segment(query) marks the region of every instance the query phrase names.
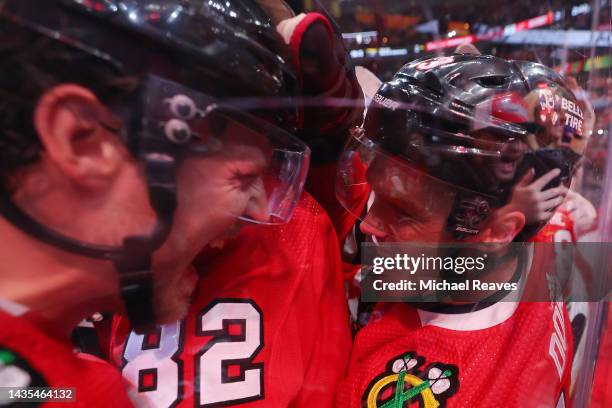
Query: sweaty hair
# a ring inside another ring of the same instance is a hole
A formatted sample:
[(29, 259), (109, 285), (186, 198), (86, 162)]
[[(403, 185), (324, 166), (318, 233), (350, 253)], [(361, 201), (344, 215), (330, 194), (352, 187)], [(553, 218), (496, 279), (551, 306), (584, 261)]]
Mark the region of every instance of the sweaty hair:
[(35, 162), (39, 159), (42, 147), (33, 122), (33, 115), (37, 102), (46, 90), (63, 83), (68, 83), (81, 85), (92, 91), (101, 102), (108, 106), (117, 105), (134, 94), (139, 82), (138, 78), (122, 76), (115, 67), (90, 54), (72, 46), (3, 21), (0, 24), (0, 99), (0, 176), (3, 181), (18, 168)]

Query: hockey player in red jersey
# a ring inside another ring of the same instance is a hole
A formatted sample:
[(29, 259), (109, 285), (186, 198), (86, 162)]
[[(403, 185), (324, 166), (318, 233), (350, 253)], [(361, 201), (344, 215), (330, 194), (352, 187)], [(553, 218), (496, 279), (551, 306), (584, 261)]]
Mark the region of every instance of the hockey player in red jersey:
[(340, 259), (334, 230), (326, 214), (313, 199), (305, 194), (288, 225), (267, 228), (245, 228), (237, 238), (226, 241), (222, 249), (207, 249), (194, 265), (202, 273), (187, 319), (160, 327), (157, 331), (143, 336), (132, 332), (124, 319), (115, 319), (110, 355), (123, 374), (137, 389), (136, 400), (139, 406), (170, 407), (215, 406), (228, 405), (262, 407), (310, 406), (331, 407), (336, 388), (345, 371), (351, 344), (346, 303), (343, 293)]
[[(166, 407), (221, 406), (283, 407), (292, 406), (332, 407), (337, 384), (344, 374), (350, 350), (350, 333), (337, 239), (326, 212), (306, 193), (297, 205), (293, 217), (286, 225), (243, 228), (237, 236), (221, 238), (211, 242), (193, 265), (199, 273), (199, 282), (186, 318), (141, 334), (133, 331), (125, 317), (114, 317), (111, 344), (106, 352), (135, 390), (134, 397), (138, 406)], [(350, 68), (338, 63), (333, 49), (315, 54), (315, 58), (325, 59), (330, 79), (317, 84), (313, 74), (305, 68), (313, 66), (313, 55), (302, 51), (313, 44), (313, 38), (335, 36), (327, 17), (316, 13), (294, 16), (284, 7), (266, 11), (273, 14), (270, 21), (261, 13), (257, 1), (232, 1), (210, 2), (201, 7), (210, 14), (210, 22), (202, 25), (203, 31), (225, 22), (228, 26), (241, 22), (245, 29), (237, 32), (250, 39), (252, 48), (268, 46), (256, 32), (262, 31), (274, 38), (277, 22), (291, 53), (290, 58), (296, 69), (301, 95), (316, 97), (328, 87), (343, 90), (345, 83), (350, 93)], [(315, 126), (313, 107), (309, 106), (298, 113), (302, 123), (300, 134), (312, 147), (314, 156), (322, 154), (317, 141), (322, 137), (303, 125)], [(232, 72), (224, 72), (228, 79), (232, 78)], [(321, 45), (335, 45), (331, 40)], [(242, 78), (235, 78), (238, 87)]]
[[(150, 1), (4, 0), (0, 2), (0, 32), (3, 39), (0, 49), (0, 157), (2, 177), (0, 192), (0, 225), (2, 268), (0, 274), (0, 385), (21, 388), (31, 386), (73, 387), (78, 406), (130, 406), (119, 371), (92, 357), (74, 355), (69, 340), (70, 331), (82, 319), (100, 311), (123, 314), (138, 333), (185, 316), (199, 275), (192, 263), (205, 245), (233, 233), (243, 224), (283, 224), (289, 220), (301, 196), (309, 159), (309, 148), (287, 130), (293, 129), (296, 114), (291, 108), (253, 114), (254, 105), (228, 104), (224, 98), (241, 96), (275, 98), (294, 94), (295, 77), (279, 53), (283, 46), (271, 27), (258, 24), (259, 11), (245, 6), (231, 11), (254, 18), (226, 21), (198, 2)], [(239, 319), (226, 321), (238, 338), (246, 334)], [(253, 353), (263, 345), (251, 337), (249, 320), (248, 345)], [(232, 380), (234, 366), (222, 365)], [(14, 403), (2, 393), (0, 405)], [(245, 364), (240, 354), (235, 363)], [(310, 340), (312, 350), (319, 346)]]
[[(337, 196), (344, 207), (361, 220), (358, 231), (384, 252), (386, 243), (472, 243), (494, 243), (496, 250), (506, 251), (512, 241), (526, 241), (543, 226), (539, 223), (526, 227), (526, 211), (513, 193), (518, 183), (528, 184), (530, 178), (547, 181), (542, 191), (559, 197), (567, 185), (583, 153), (582, 116), (575, 97), (559, 75), (542, 65), (487, 56), (454, 54), (446, 57), (418, 60), (403, 67), (374, 97), (363, 127), (355, 130), (342, 155), (338, 169)], [(336, 401), (338, 407), (510, 407), (569, 406), (568, 394), (573, 346), (569, 321), (563, 301), (518, 302), (506, 292), (491, 292), (471, 300), (413, 304), (389, 303), (361, 304), (358, 324), (362, 326), (356, 335), (347, 376), (339, 388)], [(549, 258), (530, 245), (512, 256), (496, 254), (493, 270), (486, 272), (501, 282), (517, 282), (521, 287), (533, 277), (553, 275)], [(466, 272), (459, 280), (483, 278)], [(560, 299), (552, 285), (551, 299)]]

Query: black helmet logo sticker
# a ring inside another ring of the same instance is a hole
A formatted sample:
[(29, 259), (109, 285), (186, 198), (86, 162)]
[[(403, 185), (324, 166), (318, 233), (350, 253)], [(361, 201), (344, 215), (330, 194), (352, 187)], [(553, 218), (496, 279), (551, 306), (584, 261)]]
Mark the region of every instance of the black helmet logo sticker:
[(178, 94), (170, 98), (165, 99), (164, 103), (168, 104), (170, 112), (174, 117), (164, 124), (164, 133), (167, 138), (174, 143), (179, 144), (185, 144), (198, 135), (193, 133), (190, 127), (186, 121), (204, 117), (204, 112), (198, 109), (192, 98), (182, 94)]

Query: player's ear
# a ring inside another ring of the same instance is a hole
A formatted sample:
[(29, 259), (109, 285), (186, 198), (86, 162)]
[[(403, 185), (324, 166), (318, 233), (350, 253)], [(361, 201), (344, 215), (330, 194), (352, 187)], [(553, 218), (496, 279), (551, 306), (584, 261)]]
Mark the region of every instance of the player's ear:
[(498, 243), (502, 244), (511, 243), (518, 233), (522, 230), (525, 225), (525, 217), (523, 213), (519, 211), (509, 210), (503, 208), (496, 211), (490, 221), (481, 233), (480, 240), (481, 242), (492, 243)]
[(66, 178), (81, 186), (91, 188), (108, 183), (118, 171), (121, 165), (124, 149), (119, 139), (109, 128), (108, 122), (118, 122), (89, 90), (78, 85), (64, 84), (52, 88), (45, 92), (39, 100), (34, 112), (34, 124), (44, 149), (44, 154)]

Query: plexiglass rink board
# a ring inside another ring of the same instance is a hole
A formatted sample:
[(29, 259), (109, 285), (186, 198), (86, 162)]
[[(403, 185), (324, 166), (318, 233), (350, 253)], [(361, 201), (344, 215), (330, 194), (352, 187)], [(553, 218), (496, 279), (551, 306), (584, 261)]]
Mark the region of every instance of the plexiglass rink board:
[[(573, 181), (571, 190), (583, 197), (570, 211), (578, 217), (572, 228), (572, 239), (581, 242), (612, 242), (612, 177), (610, 144), (612, 115), (612, 47), (611, 15), (612, 5), (610, 1), (548, 1), (539, 3), (525, 0), (493, 2), (477, 1), (392, 1), (388, 0), (334, 1), (321, 0), (320, 3), (305, 0), (304, 6), (309, 9), (325, 8), (337, 21), (354, 64), (369, 70), (382, 81), (388, 81), (405, 63), (428, 56), (448, 56), (457, 51), (490, 54), (509, 59), (539, 62), (555, 69), (571, 83), (583, 109), (588, 142), (582, 167)], [(610, 313), (608, 302), (571, 302), (571, 289), (567, 296), (566, 306), (570, 314), (574, 331), (574, 358), (572, 363), (571, 400), (575, 407), (612, 407), (612, 327), (608, 326)], [(598, 259), (589, 259), (588, 264), (595, 275), (593, 283), (609, 288), (611, 278), (609, 266), (612, 258), (603, 252)], [(377, 84), (371, 75), (362, 75), (362, 81), (368, 101), (375, 97)], [(579, 277), (572, 285), (581, 286)], [(567, 239), (561, 234), (556, 238)]]

